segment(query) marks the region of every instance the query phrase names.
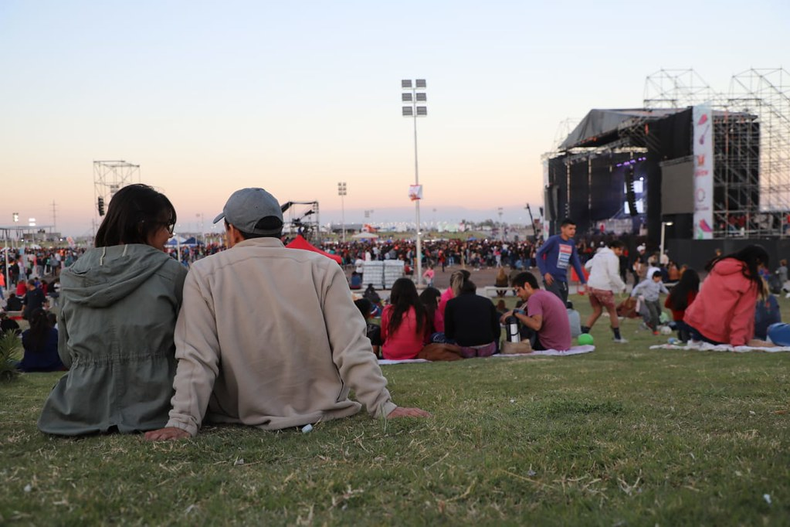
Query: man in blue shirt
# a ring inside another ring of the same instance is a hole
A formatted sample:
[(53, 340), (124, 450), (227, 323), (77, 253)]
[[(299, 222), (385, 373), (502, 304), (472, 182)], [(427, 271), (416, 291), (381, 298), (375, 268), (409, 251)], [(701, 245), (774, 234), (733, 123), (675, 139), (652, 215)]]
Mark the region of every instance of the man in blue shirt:
[(537, 264), (541, 275), (543, 277), (545, 289), (553, 293), (561, 299), (564, 305), (567, 305), (568, 292), (567, 273), (568, 267), (572, 264), (582, 284), (586, 284), (585, 276), (578, 255), (573, 237), (576, 231), (576, 224), (569, 218), (565, 218), (562, 222), (560, 228), (560, 234), (552, 236), (537, 250), (536, 255)]

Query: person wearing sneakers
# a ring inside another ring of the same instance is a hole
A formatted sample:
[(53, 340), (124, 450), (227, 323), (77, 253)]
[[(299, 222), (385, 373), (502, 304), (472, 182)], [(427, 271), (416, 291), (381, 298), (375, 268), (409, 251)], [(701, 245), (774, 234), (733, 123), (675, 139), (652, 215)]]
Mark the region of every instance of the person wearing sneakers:
[(610, 326), (614, 335), (614, 341), (621, 343), (628, 342), (620, 335), (619, 321), (614, 300), (614, 295), (625, 290), (626, 285), (621, 278), (619, 271), (619, 261), (624, 249), (624, 245), (621, 241), (615, 240), (609, 243), (608, 247), (602, 248), (585, 264), (585, 268), (589, 271), (588, 284), (589, 300), (593, 311), (587, 319), (586, 324), (581, 327), (582, 333), (589, 333), (605, 307), (610, 317)]
[(654, 335), (658, 335), (658, 326), (660, 322), (661, 306), (659, 300), (660, 293), (669, 294), (669, 292), (663, 284), (660, 271), (654, 271), (650, 278), (641, 282), (634, 287), (631, 293), (631, 297), (636, 297), (642, 294), (650, 314), (650, 323), (648, 324)]

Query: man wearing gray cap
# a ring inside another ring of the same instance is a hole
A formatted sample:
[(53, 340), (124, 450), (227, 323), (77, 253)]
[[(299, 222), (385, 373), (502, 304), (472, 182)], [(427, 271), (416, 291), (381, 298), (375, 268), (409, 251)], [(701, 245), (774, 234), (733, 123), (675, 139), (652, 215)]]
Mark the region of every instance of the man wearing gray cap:
[(418, 408), (400, 408), (393, 403), (366, 334), (366, 325), (354, 303), (343, 272), (336, 262), (316, 253), (285, 248), (280, 240), (284, 221), (278, 201), (261, 188), (244, 188), (233, 193), (214, 223), (224, 219), (228, 249), (194, 263), (185, 281), (183, 302), (175, 333), (177, 369), (169, 421), (165, 428), (146, 433), (146, 440), (180, 439), (195, 436), (203, 422), (244, 424), (270, 430), (313, 424), (318, 421), (355, 415), (362, 405), (347, 398), (351, 388), (373, 417), (426, 417), (431, 415)]

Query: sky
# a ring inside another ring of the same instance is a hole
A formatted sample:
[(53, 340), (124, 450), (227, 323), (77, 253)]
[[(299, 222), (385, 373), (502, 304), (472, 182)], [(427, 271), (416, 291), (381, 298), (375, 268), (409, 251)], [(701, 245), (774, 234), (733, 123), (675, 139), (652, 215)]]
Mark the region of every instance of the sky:
[[(629, 2), (453, 1), (199, 1), (137, 0), (131, 2), (0, 0), (0, 226), (11, 226), (13, 212), (71, 236), (90, 235), (96, 214), (93, 161), (124, 160), (140, 167), (140, 180), (166, 194), (177, 208), (180, 232), (207, 230), (233, 190), (252, 186), (265, 188), (282, 201), (319, 201), (321, 223), (409, 221), (415, 218), (407, 187), (415, 182), (413, 120), (401, 117), (401, 79), (427, 79), (428, 117), (417, 121), (419, 179), (423, 187), (422, 222), (496, 219), (517, 224), (528, 221), (524, 205), (542, 206), (543, 171), (540, 156), (553, 148), (564, 121), (581, 118), (592, 108), (642, 107), (646, 78), (662, 69), (692, 69), (715, 90), (727, 91), (732, 76), (752, 68), (789, 68), (790, 3), (786, 0)], [(336, 186), (345, 181), (348, 193), (341, 202)]]

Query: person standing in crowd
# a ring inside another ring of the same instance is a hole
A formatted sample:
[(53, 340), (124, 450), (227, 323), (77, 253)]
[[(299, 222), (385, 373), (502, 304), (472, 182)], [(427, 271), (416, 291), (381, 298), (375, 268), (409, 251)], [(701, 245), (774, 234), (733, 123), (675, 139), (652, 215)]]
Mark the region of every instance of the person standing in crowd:
[(626, 285), (620, 277), (620, 259), (625, 245), (617, 239), (610, 242), (608, 247), (603, 247), (585, 264), (585, 268), (591, 271), (588, 280), (588, 295), (593, 311), (587, 319), (585, 325), (581, 327), (581, 333), (589, 333), (591, 329), (602, 313), (603, 309), (607, 309), (610, 319), (610, 326), (614, 336), (614, 341), (620, 343), (628, 342), (621, 335), (614, 297), (615, 293), (620, 293), (626, 289)]
[(46, 304), (46, 298), (41, 289), (37, 287), (34, 279), (27, 280), (27, 292), (24, 297), (23, 302), (22, 317), (27, 320), (32, 312), (37, 309), (43, 309)]
[(687, 308), (683, 319), (690, 327), (692, 340), (700, 340), (714, 344), (728, 344), (734, 346), (748, 345), (754, 337), (755, 309), (758, 298), (766, 294), (763, 279), (760, 274), (761, 269), (767, 268), (769, 264), (769, 255), (761, 245), (750, 245), (735, 253), (717, 256), (704, 267), (708, 274), (694, 302)]
[(173, 334), (177, 315), (181, 304), (183, 284), (187, 271), (165, 252), (165, 244), (172, 234), (177, 217), (175, 209), (167, 197), (147, 185), (135, 184), (118, 189), (108, 206), (107, 213), (95, 237), (95, 248), (88, 251), (71, 266), (62, 271), (59, 325), (59, 355), (70, 371), (55, 386), (45, 403), (37, 425), (45, 433), (68, 436), (117, 431), (124, 433), (156, 429), (167, 423), (176, 365)]
[(445, 334), (448, 339), (455, 342), (461, 348), (461, 355), (466, 358), (491, 356), (498, 351), (498, 343), (501, 331), (498, 314), (494, 305), (489, 299), (476, 294), (476, 286), (471, 280), (467, 280), (461, 288), (460, 295), (448, 301), (445, 312)]
[(572, 342), (570, 324), (566, 308), (557, 295), (540, 289), (537, 280), (531, 272), (522, 272), (515, 276), (512, 281), (516, 294), (522, 301), (526, 302), (527, 310), (517, 309), (506, 312), (499, 320), (503, 325), (508, 317), (515, 316), (525, 329), (521, 336), (530, 339), (533, 350), (569, 350)]
[(538, 249), (536, 255), (538, 267), (543, 278), (546, 290), (554, 294), (562, 301), (563, 305), (567, 304), (568, 294), (568, 268), (572, 265), (578, 276), (581, 284), (586, 284), (585, 277), (573, 238), (576, 232), (576, 223), (568, 217), (562, 221), (560, 228), (560, 234), (552, 236)]
[(354, 302), (342, 269), (332, 260), (314, 252), (286, 249), (282, 242), (283, 217), (280, 203), (262, 188), (244, 188), (233, 193), (213, 223), (224, 220), (227, 249), (193, 263), (184, 287), (184, 304), (175, 327), (178, 364), (170, 418), (165, 427), (145, 434), (148, 441), (181, 439), (196, 435), (203, 422), (242, 424), (273, 431), (357, 414), (363, 405), (347, 398), (351, 389), (374, 418), (429, 417), (422, 409), (395, 406), (366, 334), (365, 322)]

